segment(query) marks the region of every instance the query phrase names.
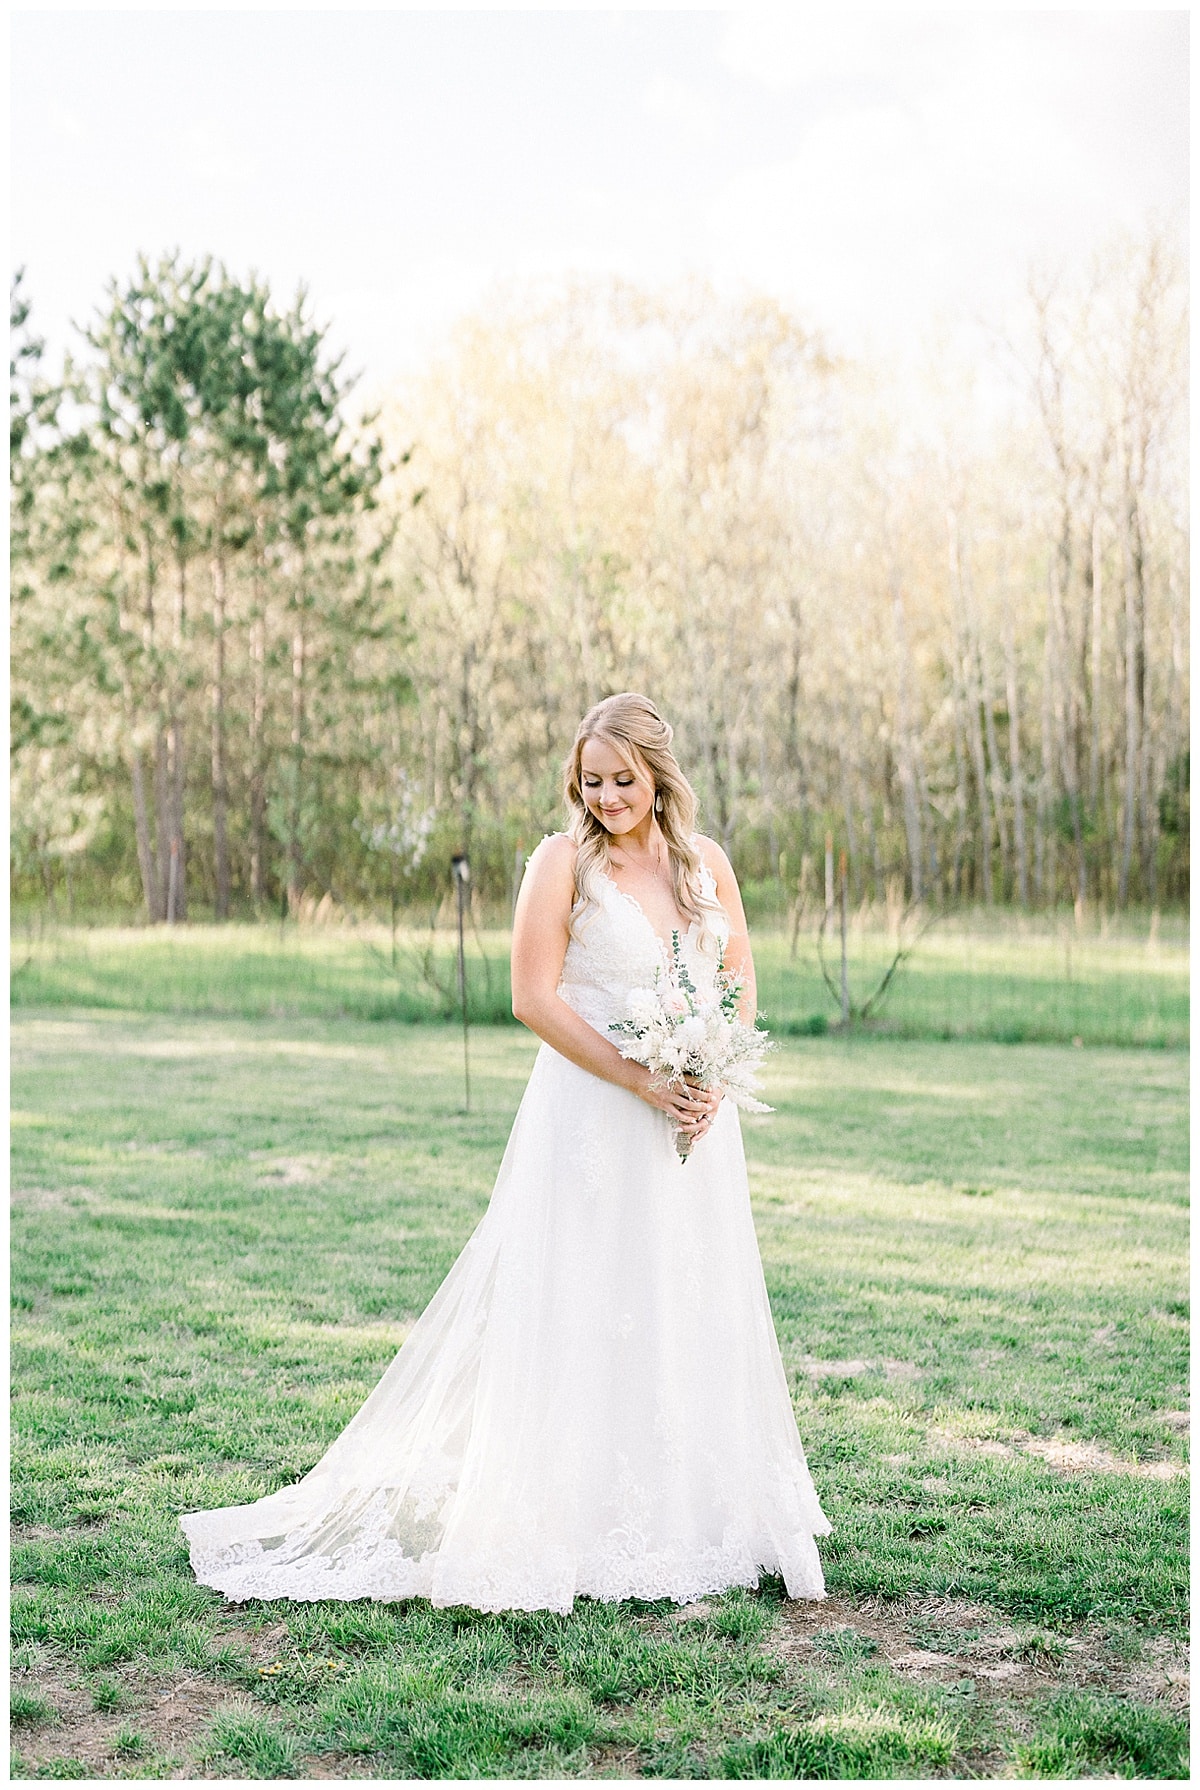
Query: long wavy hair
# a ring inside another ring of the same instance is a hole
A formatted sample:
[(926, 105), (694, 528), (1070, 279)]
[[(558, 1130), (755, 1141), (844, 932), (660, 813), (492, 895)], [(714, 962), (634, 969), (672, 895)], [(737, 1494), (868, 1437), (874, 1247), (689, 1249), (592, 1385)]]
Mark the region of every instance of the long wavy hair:
[(680, 912), (699, 923), (698, 943), (701, 949), (713, 949), (716, 941), (708, 919), (720, 906), (704, 895), (701, 884), (701, 858), (693, 840), (698, 800), (671, 749), (673, 730), (647, 697), (629, 691), (607, 697), (590, 709), (579, 724), (574, 743), (564, 765), (564, 795), (568, 813), (567, 834), (576, 842), (575, 881), (576, 897), (570, 920), (571, 935), (579, 937), (578, 926), (599, 902), (598, 876), (610, 870), (610, 833), (588, 808), (582, 791), (581, 762), (583, 747), (589, 739), (602, 739), (623, 758), (635, 778), (662, 800), (655, 815), (667, 845), (675, 901)]

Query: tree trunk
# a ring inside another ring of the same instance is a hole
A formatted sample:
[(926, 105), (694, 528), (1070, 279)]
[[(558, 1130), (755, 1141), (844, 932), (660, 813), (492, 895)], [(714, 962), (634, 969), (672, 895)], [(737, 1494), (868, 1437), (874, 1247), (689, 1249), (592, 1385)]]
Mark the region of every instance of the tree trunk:
[(914, 901), (921, 901), (923, 892), (923, 846), (918, 782), (911, 722), (910, 695), (911, 666), (907, 646), (902, 597), (898, 578), (892, 576), (891, 597), (894, 636), (897, 704), (898, 765), (901, 787), (911, 892)]
[(1135, 642), (1135, 683), (1137, 703), (1138, 773), (1138, 818), (1143, 892), (1147, 899), (1152, 899), (1152, 872), (1155, 807), (1151, 794), (1152, 753), (1151, 748), (1152, 719), (1149, 684), (1149, 657), (1147, 649), (1147, 604), (1145, 543), (1143, 537), (1140, 499), (1136, 491), (1131, 498), (1131, 556), (1133, 579)]
[(174, 919), (181, 922), (187, 920), (187, 869), (184, 830), (185, 790), (185, 766), (184, 729), (182, 720), (177, 713), (170, 725), (171, 801), (170, 872), (174, 880)]
[(758, 737), (758, 765), (759, 787), (766, 809), (769, 862), (772, 874), (778, 876), (780, 849), (776, 816), (775, 793), (768, 763), (766, 729), (760, 729)]
[(162, 918), (160, 877), (154, 848), (151, 838), (146, 797), (144, 770), (140, 750), (134, 748), (130, 762), (137, 851), (147, 915), (149, 923), (158, 923)]
[[(1074, 720), (1076, 704), (1070, 688), (1072, 681), (1072, 665), (1066, 630), (1065, 588), (1060, 586), (1053, 562), (1050, 570), (1047, 638), (1052, 642), (1054, 711), (1064, 790), (1066, 795), (1076, 853), (1077, 873), (1076, 896), (1081, 903), (1087, 898), (1087, 868), (1083, 834), (1076, 751), (1077, 731)], [(1069, 565), (1069, 557), (1060, 553), (1058, 563)]]
[(1126, 527), (1122, 533), (1124, 620), (1124, 684), (1125, 754), (1121, 852), (1118, 881), (1118, 905), (1123, 908), (1127, 905), (1135, 833), (1138, 778), (1139, 734), (1137, 696), (1137, 631), (1132, 553), (1127, 512)]
[(293, 635), (291, 740), (293, 771), (293, 782), (289, 834), (289, 865), (288, 898), (292, 912), (297, 911), (303, 887), (304, 864), (301, 836), (301, 788), (304, 746), (305, 700), (304, 678), (306, 645), (302, 617), (297, 622)]
[(937, 823), (930, 801), (924, 759), (918, 743), (915, 760), (918, 786), (919, 813), (923, 816), (923, 826), (928, 845), (928, 888), (936, 893), (941, 887), (941, 866), (940, 862)]
[(1041, 720), (1041, 759), (1035, 815), (1035, 895), (1039, 905), (1053, 904), (1054, 857), (1051, 815), (1054, 789), (1052, 703), (1052, 643), (1048, 626), (1043, 643)]
[(990, 661), (982, 631), (977, 628), (977, 647), (981, 702), (984, 722), (992, 801), (992, 811), (996, 828), (1001, 864), (1002, 900), (1006, 872), (1010, 891), (1012, 879), (1008, 834), (1003, 801), (1003, 776), (995, 724)]
[(718, 789), (721, 819), (720, 834), (722, 848), (729, 854), (734, 850), (734, 837), (737, 820), (738, 792), (741, 786), (740, 748), (736, 730), (730, 728), (727, 720), (722, 716), (719, 744), (714, 743), (713, 767)]
[(979, 857), (983, 900), (989, 906), (992, 902), (992, 821), (987, 767), (980, 712), (981, 701), (973, 635), (967, 610), (966, 596), (958, 549), (956, 516), (951, 511), (947, 517), (951, 589), (954, 606), (954, 646), (956, 662), (956, 681), (965, 718), (966, 740), (974, 771), (980, 811)]
[(219, 922), (228, 918), (230, 902), (230, 879), (227, 836), (227, 781), (225, 757), (225, 643), (226, 608), (225, 567), (222, 553), (218, 550), (211, 563), (212, 584), (213, 654), (211, 697), (211, 765), (214, 839), (214, 892), (215, 917)]
[(987, 763), (981, 721), (978, 684), (969, 659), (964, 667), (964, 673), (969, 679), (966, 691), (967, 700), (965, 706), (969, 725), (968, 740), (980, 807), (979, 858), (983, 901), (990, 906), (993, 900), (992, 858), (993, 854), (993, 827)]
[(251, 637), (252, 675), (252, 699), (250, 719), (250, 871), (251, 897), (256, 906), (265, 899), (265, 783), (263, 749), (263, 732), (265, 713), (265, 623), (260, 613), (254, 620)]
[[(1155, 789), (1162, 791), (1174, 767), (1183, 742), (1182, 693), (1185, 689), (1183, 644), (1178, 581), (1174, 565), (1169, 563), (1167, 573), (1167, 619), (1168, 627), (1166, 687), (1163, 705), (1163, 720), (1160, 738), (1160, 756), (1156, 766)], [(1158, 816), (1156, 812), (1156, 858), (1158, 839)]]
[(807, 843), (810, 782), (806, 767), (805, 754), (801, 743), (800, 708), (802, 691), (801, 652), (798, 617), (792, 616), (794, 631), (791, 644), (786, 692), (784, 759), (786, 769), (785, 790), (791, 789), (802, 851)]
[(1017, 899), (1023, 908), (1028, 906), (1028, 876), (1025, 826), (1024, 783), (1021, 752), (1018, 684), (1011, 603), (1003, 603), (1006, 694), (1009, 719), (1010, 788), (1012, 797), (1014, 842), (1013, 853)]
[(1091, 720), (1089, 748), (1088, 801), (1094, 815), (1099, 810), (1102, 798), (1101, 785), (1101, 728), (1103, 609), (1103, 563), (1100, 530), (1100, 517), (1098, 508), (1093, 517), (1091, 536), (1091, 583), (1090, 694)]
[(169, 739), (167, 730), (161, 723), (156, 730), (154, 760), (154, 809), (156, 850), (154, 854), (158, 885), (158, 909), (160, 917), (170, 923), (174, 917), (169, 904), (169, 879), (171, 820), (171, 797)]
[(837, 748), (840, 794), (849, 854), (850, 877), (853, 891), (861, 887), (858, 839), (850, 783), (849, 766), (846, 749), (846, 740), (850, 737), (845, 727), (839, 725)]
[(170, 771), (170, 827), (167, 864), (168, 904), (171, 918), (176, 921), (187, 920), (187, 869), (184, 836), (185, 792), (185, 758), (181, 695), (179, 686), (185, 641), (187, 596), (187, 560), (182, 550), (178, 557), (174, 623), (174, 645), (176, 664), (170, 698), (170, 715), (168, 729)]
[[(868, 786), (864, 787), (862, 793), (863, 824), (869, 848), (873, 882), (870, 893), (873, 899), (877, 898), (885, 883), (884, 867), (881, 858), (873, 807)], [(864, 886), (863, 896), (866, 900), (867, 892)]]
[(962, 899), (963, 862), (967, 831), (968, 796), (967, 791), (966, 757), (963, 745), (960, 706), (955, 696), (953, 703), (953, 750), (955, 785), (953, 849), (950, 872), (950, 892), (954, 899)]

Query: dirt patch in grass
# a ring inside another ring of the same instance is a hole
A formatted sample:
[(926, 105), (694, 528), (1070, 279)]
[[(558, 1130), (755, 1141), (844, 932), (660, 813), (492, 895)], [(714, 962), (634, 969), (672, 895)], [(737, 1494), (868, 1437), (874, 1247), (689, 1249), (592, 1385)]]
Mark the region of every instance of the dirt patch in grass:
[(804, 1357), (800, 1363), (801, 1368), (813, 1381), (834, 1380), (852, 1380), (874, 1373), (881, 1373), (889, 1385), (913, 1383), (921, 1378), (922, 1370), (913, 1362), (890, 1358), (871, 1360), (860, 1358), (834, 1359), (827, 1360)]
[[(54, 1717), (15, 1721), (12, 1742), (25, 1767), (34, 1773), (54, 1760), (68, 1759), (95, 1778), (125, 1778), (149, 1774), (167, 1780), (225, 1779), (242, 1774), (225, 1759), (198, 1760), (205, 1734), (217, 1714), (261, 1713), (261, 1707), (246, 1695), (194, 1673), (150, 1677), (135, 1671), (112, 1670), (103, 1676), (119, 1688), (120, 1706), (115, 1710), (96, 1711), (91, 1690), (66, 1672), (46, 1665), (15, 1673), (13, 1690), (44, 1699), (55, 1711)], [(302, 1779), (329, 1780), (373, 1777), (370, 1763), (354, 1755), (332, 1752), (299, 1757), (296, 1775)], [(137, 1754), (118, 1751), (118, 1738), (133, 1732), (143, 1742)]]
[(642, 1759), (641, 1749), (607, 1744), (589, 1748), (587, 1762), (577, 1775), (583, 1778), (629, 1778), (638, 1776)]
[[(1147, 1644), (1145, 1659), (1129, 1666), (1124, 1675), (1122, 1693), (1143, 1702), (1165, 1701), (1182, 1715), (1189, 1709), (1190, 1672), (1187, 1648), (1164, 1638), (1156, 1638)], [(1111, 1663), (1107, 1668), (1107, 1678), (1112, 1679)]]
[(96, 1711), (91, 1690), (66, 1672), (51, 1666), (39, 1666), (14, 1674), (13, 1690), (42, 1697), (56, 1712), (53, 1718), (14, 1723), (13, 1742), (25, 1764), (35, 1771), (52, 1760), (66, 1758), (86, 1767), (94, 1777), (135, 1775), (139, 1767), (117, 1753), (117, 1741), (122, 1732), (134, 1731), (144, 1742), (137, 1761), (152, 1759), (179, 1764), (178, 1772), (169, 1767), (162, 1775), (186, 1777), (196, 1773), (181, 1768), (191, 1758), (194, 1740), (219, 1708), (248, 1708), (248, 1700), (224, 1686), (193, 1673), (158, 1677), (117, 1669), (104, 1675), (119, 1688), (119, 1707), (114, 1710)]
[[(288, 1185), (302, 1185), (314, 1183), (326, 1165), (311, 1156), (272, 1156), (259, 1169), (258, 1178), (260, 1182)], [(267, 1153), (253, 1150), (250, 1154), (252, 1159), (260, 1159)]]
[(1129, 1473), (1139, 1477), (1170, 1478), (1187, 1472), (1186, 1464), (1165, 1460), (1132, 1462), (1113, 1455), (1096, 1444), (1067, 1442), (1032, 1437), (1022, 1445), (1023, 1452), (1037, 1456), (1060, 1472), (1096, 1471)]
[(901, 1675), (947, 1683), (972, 1678), (978, 1694), (1012, 1700), (1052, 1686), (1087, 1686), (1144, 1703), (1161, 1702), (1182, 1713), (1188, 1705), (1189, 1672), (1187, 1647), (1162, 1636), (1146, 1639), (1136, 1660), (1114, 1658), (1106, 1626), (1080, 1623), (1068, 1631), (1011, 1626), (988, 1607), (960, 1599), (848, 1600), (828, 1596), (824, 1601), (789, 1601), (782, 1606), (780, 1627), (765, 1644), (789, 1660), (819, 1655), (813, 1643), (839, 1629), (850, 1629), (865, 1642), (875, 1644), (877, 1656)]
[(12, 1542), (61, 1542), (70, 1535), (71, 1531), (40, 1524), (29, 1524), (15, 1522), (9, 1526)]
[(870, 1371), (870, 1364), (865, 1360), (856, 1358), (829, 1360), (805, 1359), (801, 1365), (808, 1374), (816, 1379), (829, 1378), (848, 1379), (855, 1378)]
[(13, 1187), (10, 1192), (10, 1202), (13, 1208), (18, 1208), (33, 1212), (42, 1212), (60, 1210), (91, 1200), (95, 1197), (93, 1190), (87, 1186), (74, 1185), (57, 1188), (29, 1187)]
[(1013, 1459), (1023, 1455), (1039, 1458), (1054, 1470), (1066, 1474), (1085, 1472), (1111, 1472), (1146, 1478), (1167, 1479), (1186, 1474), (1189, 1470), (1187, 1463), (1163, 1459), (1133, 1461), (1117, 1456), (1095, 1443), (1040, 1437), (1023, 1430), (1010, 1431), (1010, 1441), (964, 1435), (936, 1426), (931, 1432), (933, 1439), (947, 1450)]
[[(302, 1780), (370, 1779), (381, 1775), (369, 1768), (359, 1756), (337, 1753), (325, 1753), (318, 1755), (302, 1755), (299, 1761), (297, 1775)], [(225, 1777), (229, 1776), (227, 1768), (212, 1771), (213, 1777)]]

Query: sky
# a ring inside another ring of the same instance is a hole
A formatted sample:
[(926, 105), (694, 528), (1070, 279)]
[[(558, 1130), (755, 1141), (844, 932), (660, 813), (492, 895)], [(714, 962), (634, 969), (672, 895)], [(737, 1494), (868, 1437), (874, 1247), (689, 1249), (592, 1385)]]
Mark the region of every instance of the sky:
[(964, 12), (656, 11), (152, 10), (20, 11), (11, 14), (12, 147), (11, 243), (53, 360), (100, 305), (108, 280), (133, 273), (138, 253), (212, 254), (235, 273), (264, 275), (282, 304), (303, 284), (366, 402), (425, 361), (456, 318), (482, 302), (494, 284), (595, 270), (657, 285), (701, 273), (721, 291), (773, 293), (842, 348), (903, 356), (948, 317), (999, 318), (1015, 302), (1030, 264), (1076, 265), (1116, 230), (1187, 218), (1188, 16), (1185, 11)]

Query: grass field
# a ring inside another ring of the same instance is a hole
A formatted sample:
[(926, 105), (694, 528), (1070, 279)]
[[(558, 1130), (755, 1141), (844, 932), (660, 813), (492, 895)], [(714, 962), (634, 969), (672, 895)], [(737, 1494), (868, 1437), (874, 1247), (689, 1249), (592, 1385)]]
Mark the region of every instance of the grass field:
[[(18, 1005), (83, 1004), (113, 1009), (258, 1017), (319, 1016), (417, 1022), (451, 1018), (457, 999), (452, 935), (446, 928), (401, 930), (395, 943), (381, 927), (191, 926), (179, 929), (61, 927), (31, 920), (13, 930), (13, 998)], [(1074, 919), (980, 911), (935, 922), (896, 977), (872, 1029), (895, 1037), (1184, 1047), (1189, 1037), (1188, 948), (1182, 920), (1174, 915), (1159, 923), (1130, 920), (1077, 930)], [(765, 924), (754, 933), (761, 1006), (773, 1030), (805, 1036), (822, 1032), (839, 1020), (839, 1010), (822, 979), (813, 924), (802, 927), (793, 942), (785, 927)], [(507, 932), (486, 930), (469, 938), (469, 1009), (476, 1022), (511, 1023)], [(892, 954), (883, 920), (851, 926), (848, 955), (851, 1001), (865, 1001), (886, 969)], [(838, 971), (836, 944), (825, 953), (836, 979)]]
[(17, 1776), (828, 1777), (1186, 1775), (1187, 1058), (1180, 1052), (827, 1037), (786, 1040), (768, 1072), (775, 1115), (745, 1122), (759, 1237), (799, 1422), (833, 1534), (822, 1542), (829, 1599), (791, 1606), (775, 1582), (692, 1606), (579, 1604), (573, 1616), (487, 1616), (421, 1605), (229, 1605), (191, 1581), (177, 1513), (268, 1492), (309, 1466), (353, 1413), (482, 1213), (535, 1046), (523, 1031), (495, 1026), (474, 1036), (473, 1112), (463, 1116), (455, 1030), (323, 1017), (184, 1016), (72, 1007), (61, 997), (14, 1014), (14, 1715)]

